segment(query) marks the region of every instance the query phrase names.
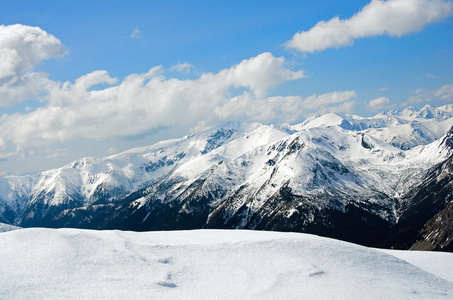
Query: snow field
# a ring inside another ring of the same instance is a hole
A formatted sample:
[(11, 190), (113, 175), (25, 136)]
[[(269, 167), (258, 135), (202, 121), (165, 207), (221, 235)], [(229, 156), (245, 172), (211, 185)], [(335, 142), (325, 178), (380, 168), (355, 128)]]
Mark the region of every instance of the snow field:
[(453, 280), (446, 270), (453, 267), (453, 254), (447, 253), (409, 252), (372, 249), (348, 243), (307, 234), (229, 230), (208, 230), (156, 232), (95, 231), (72, 229), (52, 229), (30, 228), (0, 233), (0, 299), (94, 299), (132, 299), (318, 299), (451, 299), (453, 295)]

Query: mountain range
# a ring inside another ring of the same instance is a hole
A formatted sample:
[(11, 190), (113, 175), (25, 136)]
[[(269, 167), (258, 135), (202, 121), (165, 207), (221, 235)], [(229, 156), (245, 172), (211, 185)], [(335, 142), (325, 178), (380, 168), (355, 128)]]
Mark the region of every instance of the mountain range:
[(0, 177), (0, 222), (23, 227), (69, 227), (95, 229), (116, 229), (142, 231), (154, 230), (207, 229), (244, 229), (307, 232), (376, 247), (453, 251), (452, 155), (453, 151), (453, 104), (435, 108), (428, 105), (418, 111), (412, 107), (367, 118), (351, 115), (328, 114), (312, 116), (300, 124), (275, 126), (256, 123), (227, 123), (198, 134), (191, 134), (183, 138), (160, 142), (152, 146), (137, 148), (103, 158), (86, 157), (62, 167), (30, 175)]

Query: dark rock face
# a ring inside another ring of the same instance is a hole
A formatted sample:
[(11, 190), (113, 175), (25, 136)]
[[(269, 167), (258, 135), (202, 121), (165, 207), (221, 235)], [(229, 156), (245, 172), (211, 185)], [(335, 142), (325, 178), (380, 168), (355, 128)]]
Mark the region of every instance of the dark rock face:
[(427, 250), (448, 251), (453, 252), (453, 203), (451, 200), (445, 208), (438, 213), (425, 224), (423, 228), (419, 234), (420, 238), (410, 249), (417, 250)]
[(453, 205), (453, 157), (449, 157), (451, 158), (429, 170), (423, 182), (404, 198), (409, 204), (396, 225), (392, 230), (390, 236), (383, 246), (401, 249), (428, 250), (451, 250), (452, 246), (451, 242), (453, 235), (452, 209)]
[(205, 148), (201, 153), (204, 154), (208, 153), (213, 150), (219, 147), (226, 141), (230, 139), (236, 132), (236, 131), (232, 129), (228, 129), (223, 128), (219, 129), (215, 132), (216, 133), (211, 134), (207, 141)]

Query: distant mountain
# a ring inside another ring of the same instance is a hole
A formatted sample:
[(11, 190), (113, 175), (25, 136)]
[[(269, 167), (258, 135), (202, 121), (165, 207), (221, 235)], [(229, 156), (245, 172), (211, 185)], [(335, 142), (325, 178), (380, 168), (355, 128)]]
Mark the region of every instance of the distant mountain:
[[(295, 231), (313, 233), (367, 245), (406, 248), (414, 247), (449, 250), (452, 225), (436, 221), (451, 216), (451, 199), (450, 168), (453, 143), (451, 128), (453, 124), (453, 107), (449, 105), (438, 108), (426, 106), (418, 112), (412, 108), (381, 114), (371, 118), (332, 114), (312, 117), (298, 125), (269, 126), (256, 123), (248, 124), (228, 123), (196, 135), (190, 135), (180, 139), (166, 141), (103, 158), (84, 158), (63, 167), (33, 175), (0, 177), (0, 222), (22, 226), (71, 227), (102, 229), (153, 230), (210, 228), (240, 228), (262, 230)], [(438, 232), (434, 241), (432, 232)]]
[(342, 116), (332, 113), (320, 116), (313, 116), (302, 123), (294, 126), (288, 127), (296, 131), (317, 127), (330, 127), (336, 125), (347, 130), (362, 131), (382, 141), (390, 144), (398, 148), (405, 150), (421, 145), (426, 145), (442, 137), (453, 125), (453, 105), (446, 105), (435, 109), (431, 105), (427, 105), (419, 111), (412, 107), (399, 111), (391, 111), (386, 114), (382, 113), (370, 118), (365, 118), (353, 115)]

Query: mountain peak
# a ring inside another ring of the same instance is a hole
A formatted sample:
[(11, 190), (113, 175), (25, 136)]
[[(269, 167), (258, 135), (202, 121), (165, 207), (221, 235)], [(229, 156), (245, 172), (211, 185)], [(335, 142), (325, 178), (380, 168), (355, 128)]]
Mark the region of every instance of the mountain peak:
[[(453, 116), (453, 107), (450, 105), (441, 106), (436, 108), (428, 104), (418, 110), (412, 106), (407, 107), (402, 110), (393, 111), (389, 111), (386, 116), (399, 118), (407, 121), (422, 120), (432, 119), (441, 120), (445, 120)], [(382, 117), (380, 114), (375, 117)]]
[(329, 127), (339, 125), (344, 121), (344, 117), (343, 117), (338, 114), (334, 113), (326, 113), (328, 114), (320, 115), (315, 115), (310, 117), (306, 120), (300, 124), (295, 125), (291, 127), (293, 129), (299, 131), (304, 129), (308, 129), (318, 127)]

